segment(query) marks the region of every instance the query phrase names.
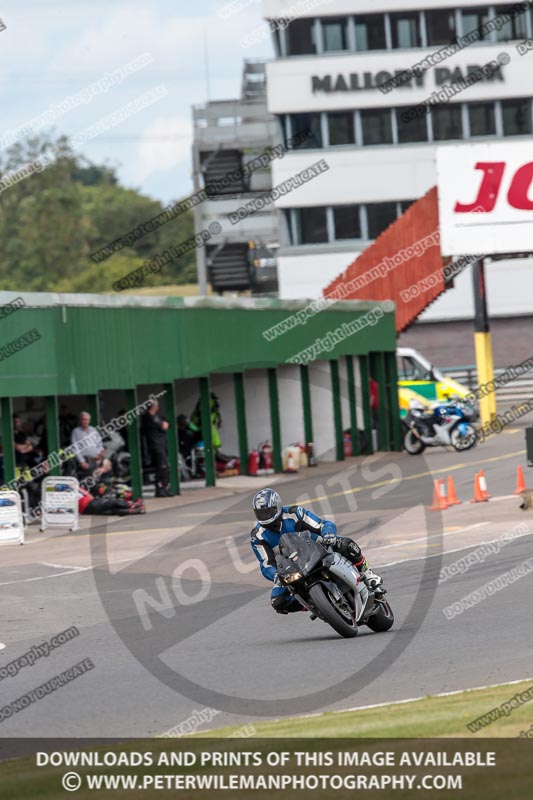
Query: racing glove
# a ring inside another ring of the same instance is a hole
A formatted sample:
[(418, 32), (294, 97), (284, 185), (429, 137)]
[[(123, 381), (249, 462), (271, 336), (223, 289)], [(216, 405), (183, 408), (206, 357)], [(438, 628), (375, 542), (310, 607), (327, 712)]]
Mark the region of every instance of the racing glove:
[(324, 542), (328, 546), (335, 546), (338, 541), (336, 524), (334, 522), (327, 520), (322, 525), (320, 534)]

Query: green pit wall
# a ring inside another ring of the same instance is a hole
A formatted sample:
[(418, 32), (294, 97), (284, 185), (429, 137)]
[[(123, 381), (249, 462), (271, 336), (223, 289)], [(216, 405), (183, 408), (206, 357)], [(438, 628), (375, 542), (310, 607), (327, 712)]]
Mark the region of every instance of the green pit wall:
[[(397, 449), (399, 435), (396, 392), (390, 390), (396, 342), (394, 311), (386, 304), (356, 301), (338, 302), (270, 341), (263, 335), (264, 331), (308, 307), (310, 301), (285, 301), (273, 299), (176, 298), (0, 292), (0, 389), (3, 442), (11, 431), (10, 399), (23, 396), (56, 398), (60, 395), (87, 395), (94, 398), (98, 391), (113, 389), (128, 390), (128, 401), (136, 399), (136, 387), (145, 384), (169, 384), (178, 379), (199, 377), (204, 393), (209, 391), (209, 375), (216, 373), (242, 374), (248, 369), (266, 368), (270, 370), (271, 400), (276, 402), (275, 379), (277, 366), (334, 330), (379, 308), (383, 316), (321, 352), (317, 359), (331, 362), (334, 387), (337, 358), (344, 355), (362, 356), (369, 365), (378, 364), (387, 414), (380, 439), (380, 449)], [(31, 330), (36, 341), (8, 357), (6, 346)], [(5, 305), (22, 296), (25, 306), (7, 315)], [(8, 446), (4, 454), (5, 480), (11, 480), (11, 458)], [(350, 420), (342, 420), (343, 428), (350, 427)], [(246, 435), (242, 429), (241, 438), (244, 450)], [(167, 415), (172, 408), (164, 405), (162, 410)], [(275, 452), (275, 462), (280, 464), (280, 454)], [(214, 483), (214, 474), (209, 474), (208, 483)], [(49, 400), (48, 407), (54, 409), (54, 400)], [(49, 449), (54, 447), (53, 434)]]

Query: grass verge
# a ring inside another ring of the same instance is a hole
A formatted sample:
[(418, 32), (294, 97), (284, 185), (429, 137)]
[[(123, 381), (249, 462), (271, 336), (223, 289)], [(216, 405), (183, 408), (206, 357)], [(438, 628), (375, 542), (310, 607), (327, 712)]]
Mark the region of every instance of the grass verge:
[[(468, 690), (454, 695), (429, 697), (419, 700), (345, 712), (330, 712), (298, 718), (288, 718), (275, 721), (253, 723), (254, 737), (379, 737), (407, 738), (462, 737), (516, 737), (529, 730), (529, 737), (533, 737), (533, 690), (531, 700), (510, 711), (507, 716), (503, 711), (493, 713), (490, 723), (473, 734), (466, 725), (509, 701), (516, 695), (533, 688), (533, 680), (513, 684), (503, 684), (492, 688)], [(240, 727), (217, 728), (201, 736), (222, 737), (238, 734)]]

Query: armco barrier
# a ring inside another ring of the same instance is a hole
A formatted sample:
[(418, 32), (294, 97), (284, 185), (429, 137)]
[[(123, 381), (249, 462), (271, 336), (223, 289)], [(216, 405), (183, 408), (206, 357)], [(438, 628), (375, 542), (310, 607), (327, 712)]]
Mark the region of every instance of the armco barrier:
[(40, 530), (44, 531), (50, 526), (67, 528), (71, 531), (79, 530), (78, 517), (79, 481), (73, 477), (46, 477), (42, 483), (41, 506), (41, 523)]
[(12, 490), (0, 491), (0, 544), (24, 544), (25, 538), (24, 525), (20, 497), (18, 493)]
[[(510, 380), (505, 384), (496, 388), (496, 396), (498, 403), (511, 403), (531, 399), (533, 392), (533, 377), (527, 374), (522, 377), (518, 377)], [(440, 368), (441, 372), (471, 389), (473, 392), (477, 387), (477, 371), (475, 365), (463, 367), (450, 367)], [(505, 368), (495, 368), (494, 373), (495, 379), (505, 371)]]

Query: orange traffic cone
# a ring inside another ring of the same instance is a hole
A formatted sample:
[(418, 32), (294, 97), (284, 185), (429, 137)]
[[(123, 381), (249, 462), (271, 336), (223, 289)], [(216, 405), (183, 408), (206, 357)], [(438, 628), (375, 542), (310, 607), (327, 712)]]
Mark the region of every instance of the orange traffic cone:
[(487, 490), (487, 485), (485, 475), (483, 470), (480, 470), (479, 475), (479, 479), (480, 487), (484, 500), (489, 500), (491, 496), (490, 495)]
[(441, 485), (439, 480), (435, 479), (434, 482), (433, 503), (429, 510), (434, 511), (439, 511), (444, 510), (448, 507), (447, 504), (446, 499), (441, 492)]
[(484, 502), (488, 500), (488, 498), (484, 497), (481, 489), (480, 482), (480, 478), (479, 473), (476, 473), (474, 481), (474, 497), (470, 501), (470, 503), (475, 503)]
[(449, 475), (448, 480), (448, 499), (447, 497), (448, 506), (456, 505), (457, 504), (461, 504), (461, 500), (460, 502), (457, 497), (453, 476)]
[(526, 486), (524, 476), (523, 470), (522, 466), (517, 466), (517, 475), (516, 488), (514, 492), (515, 495), (519, 495), (526, 490)]

